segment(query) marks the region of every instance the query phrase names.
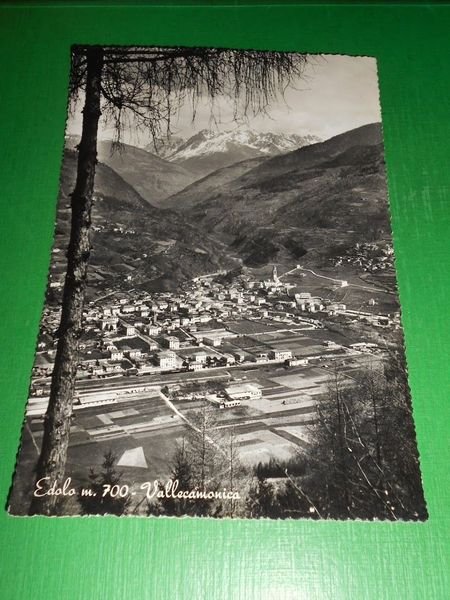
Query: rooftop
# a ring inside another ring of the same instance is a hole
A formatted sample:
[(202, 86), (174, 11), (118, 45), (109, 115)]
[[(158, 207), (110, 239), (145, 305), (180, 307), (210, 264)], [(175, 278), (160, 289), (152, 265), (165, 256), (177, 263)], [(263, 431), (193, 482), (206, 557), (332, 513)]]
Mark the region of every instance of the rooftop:
[(229, 394), (244, 393), (254, 393), (258, 391), (259, 387), (254, 384), (248, 383), (241, 383), (237, 384), (233, 384), (229, 386), (226, 388), (226, 392)]

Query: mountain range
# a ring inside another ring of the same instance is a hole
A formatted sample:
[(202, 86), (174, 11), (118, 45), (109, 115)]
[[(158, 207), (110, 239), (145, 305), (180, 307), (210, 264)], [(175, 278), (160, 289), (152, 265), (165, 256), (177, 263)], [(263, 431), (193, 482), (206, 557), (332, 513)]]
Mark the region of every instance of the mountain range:
[[(222, 135), (222, 145), (215, 145), (205, 132), (199, 132), (196, 146), (192, 138), (170, 155), (170, 161), (140, 149), (129, 147), (120, 155), (111, 155), (108, 144), (100, 143), (96, 183), (96, 199), (93, 222), (102, 224), (94, 234), (93, 264), (97, 273), (108, 279), (130, 273), (133, 284), (152, 289), (173, 289), (182, 281), (198, 275), (241, 265), (258, 268), (272, 262), (289, 265), (301, 258), (303, 264), (317, 266), (358, 242), (390, 237), (381, 131), (379, 122), (352, 130), (327, 140), (273, 155), (271, 147), (242, 133), (242, 149), (234, 155), (243, 156), (251, 146), (256, 154), (228, 165), (230, 143), (237, 144), (238, 136)], [(74, 185), (76, 151), (66, 149), (62, 174), (60, 207), (67, 206), (58, 217), (58, 226), (67, 237), (69, 219), (67, 198)], [(180, 190), (187, 160), (205, 159), (207, 147), (212, 158), (211, 164), (222, 154), (221, 168), (195, 181), (186, 176), (187, 184)], [(157, 202), (149, 200), (151, 182), (146, 181), (146, 174), (159, 163), (164, 176), (169, 177), (170, 168), (181, 169), (175, 182), (168, 182)], [(170, 184), (177, 190), (170, 195)], [(171, 161), (175, 155), (180, 162)]]
[(216, 170), (251, 158), (272, 156), (291, 151), (306, 145), (320, 141), (316, 136), (311, 135), (301, 136), (296, 134), (264, 133), (257, 132), (247, 127), (240, 127), (233, 130), (220, 132), (205, 129), (200, 131), (185, 141), (181, 138), (171, 137), (166, 141), (159, 144), (151, 144), (146, 148), (169, 161), (185, 168), (198, 177), (202, 177)]
[[(149, 203), (154, 206), (164, 206), (165, 200), (195, 181), (216, 170), (247, 159), (268, 157), (295, 149), (318, 140), (315, 136), (308, 135), (259, 133), (247, 128), (241, 128), (226, 132), (200, 131), (188, 139), (173, 136), (151, 143), (144, 149), (123, 143), (116, 147), (111, 140), (99, 140), (98, 145), (98, 160), (113, 169)], [(66, 148), (75, 149), (80, 140), (79, 136), (69, 135), (66, 138)]]
[(160, 157), (165, 159), (169, 158), (171, 154), (175, 153), (177, 149), (187, 141), (187, 139), (172, 134), (168, 134), (167, 137), (163, 137), (146, 145), (144, 149), (148, 152), (156, 155)]
[[(291, 152), (261, 161), (248, 161), (220, 170), (193, 184), (168, 199), (166, 205), (186, 214), (186, 218), (202, 226), (205, 230), (226, 239), (248, 266), (258, 266), (272, 260), (282, 261), (283, 257), (292, 259), (307, 255), (307, 259), (317, 260), (330, 252), (333, 247), (389, 234), (383, 150), (380, 123), (373, 123), (334, 137), (324, 142), (310, 145)], [(308, 253), (314, 247), (314, 256)]]
[[(131, 274), (130, 287), (142, 286), (149, 290), (170, 290), (183, 281), (204, 273), (235, 267), (237, 263), (223, 253), (221, 244), (202, 230), (186, 221), (185, 217), (173, 211), (152, 206), (114, 170), (102, 163), (98, 163), (96, 171), (93, 214), (92, 249), (90, 276), (92, 281), (100, 278), (110, 284)], [(55, 237), (55, 247), (62, 251), (67, 247), (70, 229), (70, 211), (69, 198), (75, 184), (77, 152), (65, 149), (63, 160)]]

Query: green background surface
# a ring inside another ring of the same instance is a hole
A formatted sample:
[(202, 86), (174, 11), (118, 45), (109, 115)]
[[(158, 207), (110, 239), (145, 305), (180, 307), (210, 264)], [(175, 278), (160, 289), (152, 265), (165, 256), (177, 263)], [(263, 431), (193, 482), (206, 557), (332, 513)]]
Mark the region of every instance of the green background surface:
[(232, 521), (119, 518), (19, 518), (0, 513), (1, 549), (1, 600), (150, 598), (158, 600), (243, 599), (439, 599), (450, 598), (448, 465), (449, 461), (449, 349), (450, 93), (450, 7), (442, 5), (322, 5), (145, 7), (138, 3), (129, 7), (48, 6), (0, 7), (0, 129), (1, 135), (0, 240), (0, 358), (0, 493), (3, 510), (15, 462), (48, 269), (63, 141), (70, 48), (71, 43), (195, 45), (374, 55), (378, 59), (391, 210), (410, 377), (423, 477), (430, 518), (426, 523), (313, 522), (303, 521)]

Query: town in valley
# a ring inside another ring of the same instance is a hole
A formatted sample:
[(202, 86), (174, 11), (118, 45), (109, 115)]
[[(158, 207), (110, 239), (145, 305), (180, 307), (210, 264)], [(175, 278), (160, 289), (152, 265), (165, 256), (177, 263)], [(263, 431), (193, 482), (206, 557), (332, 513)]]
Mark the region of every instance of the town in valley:
[[(249, 467), (273, 459), (286, 459), (298, 449), (307, 449), (310, 424), (314, 423), (317, 402), (326, 392), (331, 371), (338, 366), (351, 386), (353, 374), (368, 365), (373, 369), (384, 360), (389, 341), (399, 335), (400, 321), (393, 292), (353, 275), (348, 280), (338, 278), (342, 269), (341, 260), (320, 273), (295, 263), (289, 271), (272, 265), (258, 276), (256, 269), (237, 268), (236, 272), (219, 272), (196, 277), (180, 286), (176, 292), (149, 293), (132, 287), (126, 280), (111, 288), (94, 287), (84, 312), (84, 330), (80, 346), (69, 460), (86, 467), (99, 460), (113, 441), (120, 467), (131, 470), (134, 482), (169, 476), (167, 456), (189, 427), (192, 412), (207, 404), (215, 410), (219, 429), (233, 428), (238, 445), (240, 461)], [(34, 440), (30, 448), (39, 447), (43, 418), (47, 405), (56, 344), (53, 334), (59, 323), (60, 307), (47, 304), (44, 311), (27, 412), (26, 433)], [(362, 244), (352, 261), (358, 260), (368, 275), (393, 273), (391, 245), (386, 243), (376, 262), (367, 258), (369, 244)], [(60, 290), (62, 280), (55, 277), (49, 284), (50, 289)]]

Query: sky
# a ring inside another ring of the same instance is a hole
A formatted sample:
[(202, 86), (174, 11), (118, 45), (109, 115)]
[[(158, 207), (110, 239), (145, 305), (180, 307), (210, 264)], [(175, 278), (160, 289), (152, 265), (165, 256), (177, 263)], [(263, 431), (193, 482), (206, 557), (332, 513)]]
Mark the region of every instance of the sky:
[[(301, 79), (285, 92), (285, 97), (271, 104), (267, 116), (259, 115), (235, 122), (233, 114), (233, 104), (222, 97), (215, 101), (214, 120), (212, 120), (210, 103), (206, 98), (199, 101), (194, 122), (192, 124), (192, 108), (186, 104), (173, 120), (171, 128), (174, 135), (186, 138), (203, 129), (222, 131), (231, 130), (243, 125), (248, 126), (258, 132), (293, 133), (301, 135), (312, 134), (324, 140), (341, 133), (368, 123), (381, 121), (376, 60), (370, 57), (353, 57), (341, 55), (312, 56)], [(149, 140), (144, 134), (130, 131), (125, 132), (123, 142), (145, 147)], [(81, 114), (79, 111), (68, 121), (67, 132), (71, 134), (79, 134), (81, 130)], [(112, 139), (113, 130), (100, 123), (99, 139)]]

